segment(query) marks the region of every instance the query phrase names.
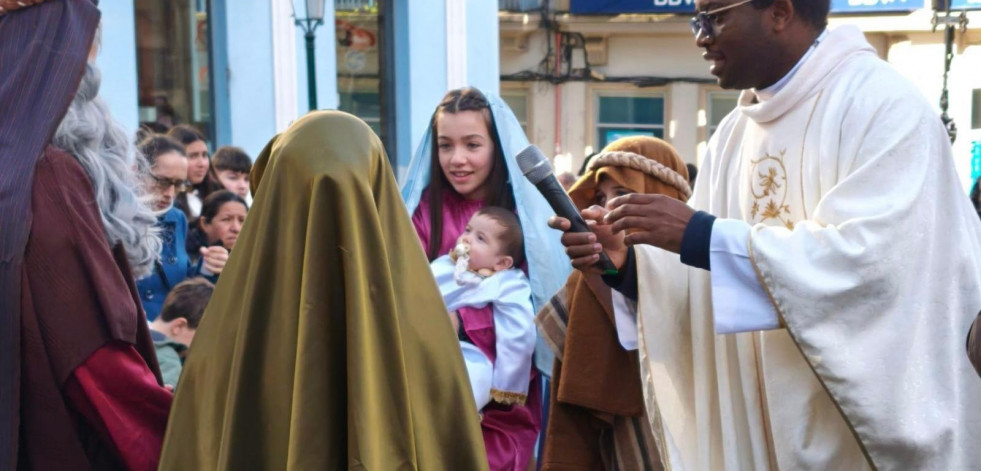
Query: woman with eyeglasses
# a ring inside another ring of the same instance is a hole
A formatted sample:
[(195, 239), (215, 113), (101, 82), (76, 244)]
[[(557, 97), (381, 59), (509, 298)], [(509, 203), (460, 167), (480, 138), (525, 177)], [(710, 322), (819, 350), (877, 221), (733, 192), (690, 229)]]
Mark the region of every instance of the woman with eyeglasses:
[(137, 287), (148, 321), (152, 321), (158, 316), (165, 298), (171, 289), (186, 278), (202, 275), (213, 281), (223, 269), (228, 256), (227, 250), (220, 246), (201, 248), (201, 260), (193, 265), (185, 249), (188, 223), (184, 213), (173, 205), (177, 195), (187, 189), (188, 163), (183, 144), (163, 135), (152, 135), (139, 144), (139, 149), (144, 155), (149, 166), (146, 172), (147, 193), (152, 199), (152, 206), (158, 213), (157, 225), (163, 244), (160, 255), (151, 274), (137, 281)]

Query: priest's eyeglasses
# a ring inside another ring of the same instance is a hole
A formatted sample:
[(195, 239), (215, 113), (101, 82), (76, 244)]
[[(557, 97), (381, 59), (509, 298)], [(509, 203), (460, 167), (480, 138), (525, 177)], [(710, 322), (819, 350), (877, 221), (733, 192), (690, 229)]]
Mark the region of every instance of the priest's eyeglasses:
[(159, 177), (155, 175), (151, 174), (149, 176), (153, 179), (157, 188), (161, 191), (165, 191), (172, 187), (179, 193), (186, 191), (190, 183), (186, 180), (171, 179)]
[(721, 30), (721, 25), (717, 22), (720, 19), (719, 14), (724, 12), (749, 3), (754, 0), (745, 0), (704, 12), (698, 12), (690, 21), (690, 25), (697, 40), (700, 34), (710, 39), (714, 39)]

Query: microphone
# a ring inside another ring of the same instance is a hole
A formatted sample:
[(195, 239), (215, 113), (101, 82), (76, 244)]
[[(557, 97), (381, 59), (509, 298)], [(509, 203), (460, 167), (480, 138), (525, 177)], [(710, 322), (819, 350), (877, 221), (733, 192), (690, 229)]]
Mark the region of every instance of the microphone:
[[(571, 232), (591, 232), (587, 224), (566, 192), (556, 179), (552, 167), (540, 149), (533, 145), (529, 145), (516, 155), (518, 166), (526, 178), (533, 183), (548, 202), (557, 215), (571, 221)], [(606, 275), (615, 275), (618, 271), (605, 252), (601, 252), (597, 264)]]

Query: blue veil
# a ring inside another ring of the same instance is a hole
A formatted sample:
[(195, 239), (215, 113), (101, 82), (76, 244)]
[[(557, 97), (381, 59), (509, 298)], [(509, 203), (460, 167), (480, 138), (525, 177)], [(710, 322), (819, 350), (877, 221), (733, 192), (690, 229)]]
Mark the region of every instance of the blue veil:
[[(571, 264), (560, 241), (561, 233), (548, 227), (547, 220), (555, 213), (541, 194), (522, 174), (515, 159), (516, 154), (530, 144), (514, 114), (501, 98), (491, 93), (483, 93), (487, 98), (500, 141), (509, 176), (509, 182), (513, 190), (517, 212), (524, 234), (525, 253), (528, 265), (528, 277), (531, 284), (533, 305), (537, 313), (565, 283), (571, 271)], [(422, 193), (429, 184), (432, 137), (431, 125), (410, 162), (402, 188), (402, 197), (411, 216), (419, 205)]]

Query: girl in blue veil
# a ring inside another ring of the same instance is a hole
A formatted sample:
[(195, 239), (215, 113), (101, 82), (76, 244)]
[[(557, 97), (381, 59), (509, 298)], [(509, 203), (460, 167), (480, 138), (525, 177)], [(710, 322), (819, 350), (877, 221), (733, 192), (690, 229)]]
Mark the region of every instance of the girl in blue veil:
[[(429, 259), (433, 260), (450, 251), (471, 216), (484, 205), (499, 206), (516, 212), (522, 225), (527, 263), (526, 269), (532, 289), (532, 301), (536, 312), (562, 287), (570, 272), (568, 258), (559, 240), (561, 234), (547, 227), (547, 221), (554, 213), (544, 198), (519, 170), (514, 156), (529, 144), (520, 124), (503, 100), (492, 94), (484, 94), (472, 87), (449, 92), (435, 111), (428, 130), (410, 163), (402, 189), (402, 195)], [(491, 470), (523, 470), (531, 457), (541, 423), (541, 402), (539, 382), (533, 373), (527, 403), (506, 405), (493, 403), (484, 409), (482, 427)], [(486, 349), (493, 344), (492, 315), (489, 308), (460, 310), (462, 333), (493, 358), (493, 352)], [(552, 360), (536, 358), (536, 365), (550, 371)]]
[[(496, 133), (498, 153), (506, 165), (507, 175), (506, 185), (511, 188), (500, 188), (501, 193), (510, 189), (525, 236), (525, 245), (528, 258), (528, 273), (532, 283), (533, 301), (536, 310), (540, 309), (562, 286), (571, 271), (564, 249), (559, 240), (561, 234), (547, 226), (547, 220), (555, 213), (533, 184), (523, 177), (515, 159), (516, 154), (528, 146), (529, 142), (519, 122), (505, 102), (495, 94), (484, 94), (491, 115), (492, 135)], [(436, 114), (411, 161), (402, 188), (402, 195), (411, 214), (415, 214), (419, 206), (428, 202), (422, 201), (422, 194), (430, 185), (434, 158), (432, 145)], [(463, 89), (478, 94), (482, 93), (474, 89)], [(428, 255), (433, 259), (433, 254), (425, 247)], [(446, 95), (450, 97), (454, 93), (463, 91), (458, 90)]]

